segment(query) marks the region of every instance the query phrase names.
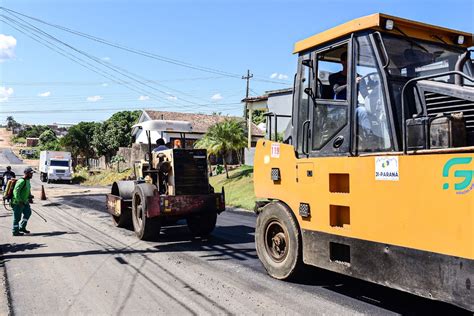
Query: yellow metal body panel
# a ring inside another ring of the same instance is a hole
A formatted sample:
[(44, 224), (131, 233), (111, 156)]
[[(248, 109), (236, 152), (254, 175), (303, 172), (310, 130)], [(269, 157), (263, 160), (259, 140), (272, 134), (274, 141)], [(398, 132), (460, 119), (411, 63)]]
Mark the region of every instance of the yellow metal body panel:
[[(474, 159), (468, 164), (451, 166), (448, 177), (443, 176), (443, 169), (448, 161), (453, 158), (474, 158), (474, 153), (389, 156), (398, 158), (398, 181), (375, 180), (375, 156), (358, 157), (296, 158), (293, 146), (284, 144), (277, 145), (269, 140), (260, 140), (257, 145), (254, 161), (255, 167), (254, 179), (255, 193), (258, 198), (281, 200), (291, 208), (302, 229), (323, 232), (337, 235), (400, 246), (470, 259), (474, 259), (474, 192), (472, 183), (463, 192), (454, 190), (454, 184), (463, 180), (462, 175), (456, 172), (461, 170), (474, 170)], [(299, 203), (309, 203), (311, 214), (310, 218), (303, 218), (298, 214)], [(271, 168), (280, 168), (281, 181), (271, 181)], [(330, 174), (332, 181), (348, 179), (348, 185), (330, 184)], [(272, 151), (272, 145), (280, 147), (278, 151)], [(311, 178), (306, 172), (309, 168), (313, 171)]]
[(390, 31), (383, 29), (384, 24), (386, 19), (394, 20), (394, 26), (399, 28), (410, 37), (431, 41), (439, 43), (439, 39), (435, 38), (435, 35), (442, 39), (448, 43), (452, 43), (458, 35), (464, 35), (465, 41), (462, 47), (469, 47), (473, 45), (473, 34), (467, 32), (459, 31), (405, 19), (380, 13), (376, 13), (371, 15), (355, 19), (300, 41), (295, 44), (294, 53), (302, 52), (336, 39), (358, 31), (372, 29), (389, 33), (400, 35), (398, 31), (394, 30)]

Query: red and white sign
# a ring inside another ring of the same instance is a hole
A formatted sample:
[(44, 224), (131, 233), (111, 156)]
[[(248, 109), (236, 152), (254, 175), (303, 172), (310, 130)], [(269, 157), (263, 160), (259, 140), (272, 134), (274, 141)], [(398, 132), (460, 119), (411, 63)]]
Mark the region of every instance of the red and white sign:
[(280, 144), (278, 143), (272, 143), (271, 150), (271, 157), (274, 158), (279, 158), (280, 156)]

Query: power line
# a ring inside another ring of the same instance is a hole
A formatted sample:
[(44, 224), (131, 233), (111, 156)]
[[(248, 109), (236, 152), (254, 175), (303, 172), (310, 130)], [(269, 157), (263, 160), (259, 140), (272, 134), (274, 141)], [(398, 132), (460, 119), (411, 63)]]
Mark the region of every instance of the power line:
[[(145, 107), (111, 107), (109, 108), (83, 109), (72, 108), (68, 109), (57, 109), (35, 110), (15, 110), (1, 111), (0, 109), (0, 114), (19, 114), (23, 113), (25, 114), (40, 113), (44, 114), (49, 113), (69, 113), (92, 112), (114, 111), (127, 110), (141, 110)], [(147, 106), (146, 109), (162, 109), (162, 107), (156, 108), (158, 107), (151, 107)], [(240, 106), (240, 103), (230, 103), (227, 105), (234, 104)], [(229, 107), (228, 110), (236, 108), (233, 107)], [(212, 104), (207, 104), (210, 105)]]
[[(2, 81), (3, 85), (13, 86), (17, 85), (26, 86), (83, 86), (100, 86), (104, 84), (116, 84), (113, 82), (108, 82), (100, 81), (102, 82), (70, 81), (34, 82), (28, 81), (23, 82), (15, 81)], [(202, 77), (180, 78), (173, 79), (155, 80), (147, 80), (148, 83), (173, 82), (195, 81), (204, 80), (202, 81), (209, 80), (214, 80), (216, 79), (229, 78), (225, 76), (212, 76), (210, 77)]]
[[(145, 82), (146, 79), (127, 70), (106, 62), (94, 56), (89, 54), (66, 43), (57, 38), (50, 34), (27, 22), (20, 18), (17, 18), (30, 26), (25, 27), (40, 33), (49, 38), (84, 56), (119, 74), (127, 78), (135, 81), (149, 88), (159, 92), (166, 95), (166, 96), (170, 96), (170, 93), (165, 92), (150, 85)], [(194, 104), (196, 103), (185, 99), (181, 97), (181, 100), (187, 103)], [(185, 94), (185, 93), (178, 90), (167, 87), (166, 88)], [(2, 15), (2, 17), (6, 18), (11, 21), (12, 19), (6, 16)], [(12, 21), (20, 24), (20, 22), (14, 20)], [(138, 79), (134, 78), (133, 76), (140, 78)]]
[(138, 90), (132, 86), (132, 84), (127, 85), (119, 78), (100, 69), (86, 61), (71, 54), (56, 45), (50, 41), (44, 39), (37, 35), (33, 34), (28, 34), (24, 29), (20, 23), (19, 28), (6, 21), (2, 21), (9, 25), (21, 33), (25, 35), (35, 41), (48, 48), (65, 57), (73, 62), (78, 64), (85, 68), (119, 84), (124, 86), (129, 89), (142, 94), (148, 94), (150, 93)]
[[(171, 58), (145, 51), (136, 49), (117, 43), (112, 42), (102, 38), (78, 31), (42, 20), (4, 7), (0, 7), (1, 9), (14, 16), (19, 15), (32, 20), (81, 37), (113, 47), (132, 53), (157, 60), (183, 67), (210, 73), (212, 73), (234, 78), (240, 78), (240, 75), (221, 70), (197, 65)], [(265, 79), (262, 77), (256, 77), (255, 80), (263, 82), (278, 84), (289, 85), (288, 82), (277, 81)]]
[[(50, 41), (53, 40), (82, 55), (104, 66), (104, 62), (99, 59), (71, 46), (68, 44), (41, 30), (34, 26), (30, 27), (2, 14), (2, 17), (15, 24), (19, 27), (16, 27), (7, 21), (3, 21), (22, 33), (43, 45), (64, 56), (72, 61), (113, 81), (141, 94), (150, 95), (154, 96), (154, 94), (140, 89), (140, 91), (135, 88), (138, 85), (134, 84), (132, 89), (130, 84), (127, 85), (125, 81), (108, 72), (96, 67), (83, 59), (72, 54), (59, 47)], [(119, 70), (115, 69), (113, 65), (107, 63), (106, 67), (138, 83), (159, 91), (168, 96), (173, 96), (169, 93), (167, 93), (142, 82), (132, 77), (132, 75), (124, 74), (124, 72), (129, 72), (123, 69)], [(159, 101), (169, 104), (175, 108), (178, 104), (162, 99)], [(197, 104), (197, 103), (185, 100), (189, 103)], [(38, 33), (47, 38), (46, 39), (38, 35)], [(27, 31), (34, 31), (28, 35)], [(179, 104), (183, 107), (189, 107), (182, 104)], [(179, 99), (184, 100), (181, 96)]]

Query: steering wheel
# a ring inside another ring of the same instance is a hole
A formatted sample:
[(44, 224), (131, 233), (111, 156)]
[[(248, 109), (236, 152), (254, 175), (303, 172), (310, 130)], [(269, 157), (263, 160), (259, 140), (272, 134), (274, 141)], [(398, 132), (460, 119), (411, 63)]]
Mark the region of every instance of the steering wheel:
[(360, 93), (365, 97), (369, 94), (369, 90), (371, 90), (376, 86), (378, 79), (379, 81), (379, 76), (378, 72), (375, 71), (367, 74), (360, 78), (358, 84)]

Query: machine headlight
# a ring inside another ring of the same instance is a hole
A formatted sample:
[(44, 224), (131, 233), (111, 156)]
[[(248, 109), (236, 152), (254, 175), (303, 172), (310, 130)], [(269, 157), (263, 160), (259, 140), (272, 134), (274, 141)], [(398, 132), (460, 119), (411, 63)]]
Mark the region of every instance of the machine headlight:
[(394, 26), (394, 21), (389, 19), (387, 19), (385, 23), (385, 29), (388, 30), (393, 30)]

